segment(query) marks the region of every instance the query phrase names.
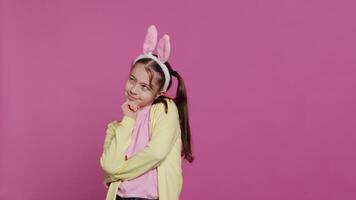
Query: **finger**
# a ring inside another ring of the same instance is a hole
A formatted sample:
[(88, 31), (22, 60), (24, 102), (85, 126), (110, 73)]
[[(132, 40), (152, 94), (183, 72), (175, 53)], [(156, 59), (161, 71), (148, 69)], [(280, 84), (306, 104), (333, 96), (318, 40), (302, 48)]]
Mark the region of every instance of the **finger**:
[(123, 108), (127, 106), (128, 104), (128, 102), (124, 102), (121, 107)]
[(128, 103), (130, 107), (130, 108), (135, 109), (139, 106), (134, 102), (130, 102)]
[(134, 105), (135, 104), (129, 101), (128, 101), (124, 103), (124, 105), (131, 109), (133, 109)]
[(128, 105), (128, 106), (131, 111), (135, 111), (135, 107), (129, 104)]
[(131, 105), (132, 107), (137, 108), (138, 108), (138, 104), (134, 102), (132, 102)]

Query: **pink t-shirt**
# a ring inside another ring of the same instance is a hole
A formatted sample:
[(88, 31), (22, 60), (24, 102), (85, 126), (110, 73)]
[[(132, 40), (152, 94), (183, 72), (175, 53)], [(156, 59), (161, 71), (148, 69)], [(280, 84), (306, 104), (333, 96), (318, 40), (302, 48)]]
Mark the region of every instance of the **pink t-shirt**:
[[(122, 182), (119, 187), (117, 193), (121, 197), (136, 197), (152, 199), (158, 199), (157, 173), (157, 169), (155, 168), (138, 177), (134, 179)], [(149, 141), (151, 136), (149, 128), (149, 121), (150, 109), (152, 105), (148, 105), (137, 112), (137, 115), (134, 128), (132, 134), (131, 138), (131, 142), (128, 148), (126, 153), (127, 159), (133, 156), (137, 153), (144, 149), (144, 148)]]

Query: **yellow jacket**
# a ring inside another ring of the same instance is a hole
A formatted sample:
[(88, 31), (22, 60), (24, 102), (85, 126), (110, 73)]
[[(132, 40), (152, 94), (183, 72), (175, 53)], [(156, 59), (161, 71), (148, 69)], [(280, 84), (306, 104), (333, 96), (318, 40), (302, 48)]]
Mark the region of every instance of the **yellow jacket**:
[(181, 154), (182, 144), (178, 110), (176, 105), (172, 99), (167, 99), (168, 112), (166, 114), (164, 103), (153, 104), (150, 111), (150, 123), (151, 139), (145, 149), (125, 161), (125, 153), (130, 143), (132, 131), (136, 120), (125, 115), (121, 121), (114, 120), (107, 125), (106, 135), (104, 140), (103, 151), (100, 159), (100, 163), (104, 173), (104, 183), (111, 183), (108, 189), (106, 200), (115, 200), (118, 188), (122, 180), (131, 180), (145, 173), (151, 169), (157, 167), (158, 185), (158, 194), (160, 200), (178, 200), (182, 187), (183, 179), (181, 165)]

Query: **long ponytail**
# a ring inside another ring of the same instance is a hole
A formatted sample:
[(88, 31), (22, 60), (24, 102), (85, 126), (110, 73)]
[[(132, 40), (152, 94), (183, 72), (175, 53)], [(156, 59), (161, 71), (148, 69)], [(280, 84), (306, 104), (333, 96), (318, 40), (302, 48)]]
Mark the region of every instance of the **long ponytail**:
[(176, 96), (174, 100), (178, 108), (181, 130), (181, 136), (183, 148), (182, 151), (182, 156), (191, 163), (194, 159), (191, 148), (191, 140), (188, 110), (186, 88), (183, 80), (179, 73), (173, 70), (172, 69), (171, 74), (171, 75), (176, 77), (178, 81), (178, 87), (176, 92)]

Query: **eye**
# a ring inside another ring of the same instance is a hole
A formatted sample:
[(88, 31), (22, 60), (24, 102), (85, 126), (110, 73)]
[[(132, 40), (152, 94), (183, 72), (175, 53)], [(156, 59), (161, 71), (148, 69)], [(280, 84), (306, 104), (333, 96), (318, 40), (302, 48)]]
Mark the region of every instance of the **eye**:
[(145, 90), (149, 90), (149, 88), (147, 86), (143, 85), (142, 84), (142, 89)]

